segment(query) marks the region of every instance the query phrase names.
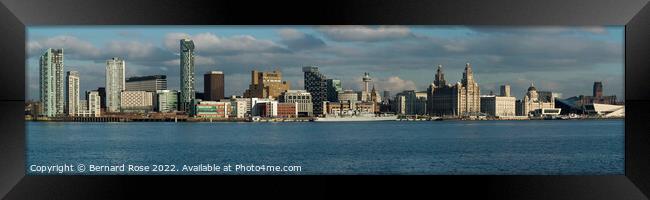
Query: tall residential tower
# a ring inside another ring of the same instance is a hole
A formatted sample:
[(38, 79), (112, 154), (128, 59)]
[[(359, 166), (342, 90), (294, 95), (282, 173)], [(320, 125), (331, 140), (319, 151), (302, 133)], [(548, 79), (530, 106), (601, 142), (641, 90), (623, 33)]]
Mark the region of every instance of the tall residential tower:
[(327, 83), (326, 78), (323, 74), (318, 71), (318, 67), (314, 66), (303, 67), (304, 77), (304, 89), (311, 94), (312, 98), (313, 108), (313, 114), (317, 116), (324, 114), (323, 111), (323, 102), (327, 101), (328, 97), (327, 90)]
[(40, 68), (39, 72), (40, 100), (42, 104), (42, 112), (44, 116), (52, 117), (63, 114), (65, 102), (64, 95), (64, 58), (63, 49), (52, 49), (50, 48), (41, 56), (39, 62)]
[(66, 100), (67, 100), (66, 107), (66, 113), (70, 116), (76, 116), (80, 109), (80, 97), (79, 86), (80, 80), (78, 71), (68, 71), (66, 80), (67, 84), (66, 83), (67, 87)]
[(107, 112), (118, 112), (120, 109), (120, 94), (125, 88), (125, 62), (122, 58), (114, 57), (114, 58), (107, 60), (106, 73), (106, 101)]
[(192, 114), (193, 110), (193, 105), (195, 102), (195, 89), (194, 66), (194, 51), (195, 47), (194, 42), (190, 39), (185, 39), (180, 40), (180, 87), (179, 110), (187, 113)]

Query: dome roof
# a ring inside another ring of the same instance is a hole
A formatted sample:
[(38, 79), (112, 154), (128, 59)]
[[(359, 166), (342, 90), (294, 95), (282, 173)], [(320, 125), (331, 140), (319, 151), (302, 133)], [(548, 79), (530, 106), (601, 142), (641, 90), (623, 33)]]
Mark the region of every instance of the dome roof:
[(537, 91), (537, 90), (534, 86), (530, 86), (528, 89), (528, 91)]
[(537, 91), (537, 90), (534, 86), (533, 82), (531, 82), (531, 84), (529, 88), (528, 89), (529, 93), (531, 91)]

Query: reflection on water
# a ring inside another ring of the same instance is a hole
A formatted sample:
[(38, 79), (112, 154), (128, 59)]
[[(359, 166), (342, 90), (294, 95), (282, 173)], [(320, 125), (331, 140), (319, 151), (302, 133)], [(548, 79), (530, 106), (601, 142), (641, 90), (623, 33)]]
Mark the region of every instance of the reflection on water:
[(166, 123), (162, 122), (124, 123), (27, 122), (27, 164), (56, 164), (73, 163), (114, 164), (213, 164), (302, 165), (302, 174), (581, 174), (623, 174), (624, 164), (624, 120), (604, 120), (600, 121), (456, 121), (410, 122), (282, 123)]

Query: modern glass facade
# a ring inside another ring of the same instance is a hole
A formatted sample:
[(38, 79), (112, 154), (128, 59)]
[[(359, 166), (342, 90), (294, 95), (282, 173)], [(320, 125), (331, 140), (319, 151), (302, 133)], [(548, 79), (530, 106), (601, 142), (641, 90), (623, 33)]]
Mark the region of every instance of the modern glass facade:
[(318, 67), (314, 66), (303, 67), (304, 77), (304, 89), (311, 94), (312, 98), (313, 110), (313, 115), (323, 115), (323, 101), (328, 101), (327, 94), (327, 85), (326, 78), (323, 74), (318, 71)]
[(342, 88), (341, 80), (331, 79), (327, 79), (327, 101), (332, 102), (338, 102), (338, 94), (342, 92), (343, 91)]
[(158, 90), (166, 90), (167, 88), (167, 82), (166, 75), (152, 75), (150, 76), (129, 77), (126, 81), (126, 89), (124, 90), (133, 91), (142, 91), (155, 92)]
[(194, 111), (193, 106), (195, 99), (195, 89), (194, 66), (194, 50), (195, 46), (193, 41), (189, 39), (181, 39), (180, 42), (180, 86), (181, 90), (180, 93), (179, 110), (187, 113), (191, 115)]
[(107, 60), (106, 73), (106, 104), (108, 112), (118, 112), (120, 109), (120, 93), (125, 90), (125, 62), (122, 58), (114, 57), (114, 58)]
[(157, 106), (156, 110), (160, 112), (171, 112), (176, 111), (179, 109), (177, 108), (178, 102), (178, 92), (175, 90), (158, 90), (156, 96), (157, 94), (157, 103), (156, 101)]
[(52, 117), (64, 114), (65, 99), (64, 98), (64, 58), (63, 49), (53, 49), (49, 48), (40, 58), (39, 63), (40, 67), (39, 76), (40, 101), (42, 102), (42, 112), (43, 116)]

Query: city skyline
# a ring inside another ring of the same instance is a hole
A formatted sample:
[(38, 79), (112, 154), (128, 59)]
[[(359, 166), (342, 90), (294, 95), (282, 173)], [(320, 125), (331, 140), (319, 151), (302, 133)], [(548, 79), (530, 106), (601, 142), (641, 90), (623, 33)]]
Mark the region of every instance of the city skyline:
[[(359, 26), (329, 27), (294, 26), (283, 27), (275, 26), (197, 26), (145, 26), (141, 29), (130, 26), (81, 26), (77, 27), (29, 27), (28, 32), (27, 99), (38, 99), (38, 58), (46, 48), (65, 48), (65, 71), (80, 71), (80, 91), (93, 90), (103, 86), (106, 59), (121, 56), (126, 62), (126, 77), (154, 75), (158, 74), (167, 75), (170, 89), (179, 90), (178, 40), (187, 37), (194, 40), (196, 45), (196, 65), (195, 74), (201, 75), (206, 72), (216, 70), (224, 72), (226, 85), (225, 96), (242, 95), (250, 82), (250, 70), (267, 71), (280, 70), (291, 85), (291, 89), (303, 89), (302, 67), (314, 65), (329, 78), (341, 80), (343, 89), (362, 90), (362, 74), (369, 71), (378, 90), (387, 90), (394, 94), (404, 90), (424, 91), (433, 80), (437, 65), (443, 65), (448, 83), (458, 82), (466, 61), (472, 63), (477, 82), (481, 85), (481, 93), (498, 92), (499, 85), (511, 84), (513, 96), (520, 98), (532, 81), (541, 90), (548, 90), (561, 93), (566, 97), (591, 94), (591, 84), (595, 81), (601, 81), (605, 84), (604, 93), (623, 97), (623, 27), (489, 27), (441, 26), (387, 27), (381, 26), (363, 27)], [(196, 92), (203, 92), (203, 80), (199, 76), (195, 81)]]

